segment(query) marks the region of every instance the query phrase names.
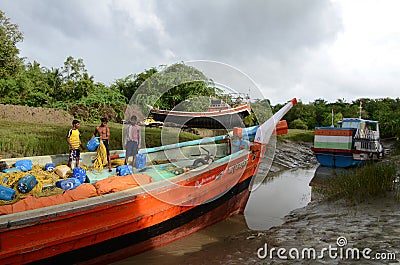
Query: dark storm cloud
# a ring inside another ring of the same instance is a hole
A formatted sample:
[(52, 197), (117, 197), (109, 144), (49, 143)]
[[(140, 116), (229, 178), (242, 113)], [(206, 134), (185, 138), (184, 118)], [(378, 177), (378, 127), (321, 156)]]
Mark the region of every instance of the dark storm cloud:
[(221, 58), (232, 57), (251, 58), (255, 56), (263, 56), (275, 59), (290, 55), (304, 48), (312, 48), (328, 41), (332, 41), (340, 28), (340, 22), (330, 2), (325, 0), (301, 1), (282, 0), (270, 1), (261, 0), (257, 1), (182, 1), (161, 1), (157, 8), (157, 14), (165, 24), (165, 28), (172, 36), (175, 43), (179, 43), (186, 53)]
[[(94, 75), (97, 81), (108, 83), (132, 73), (139, 73), (150, 67), (195, 59), (205, 59), (224, 62), (242, 70), (255, 80), (271, 99), (274, 91), (284, 89), (290, 94), (296, 94), (293, 89), (304, 81), (303, 64), (309, 60), (310, 52), (324, 44), (333, 42), (337, 33), (341, 30), (341, 21), (337, 11), (329, 0), (255, 0), (249, 1), (211, 0), (139, 1), (117, 0), (71, 0), (65, 1), (39, 0), (0, 1), (0, 7), (13, 22), (19, 24), (25, 36), (25, 40), (20, 46), (23, 55), (31, 61), (36, 60), (46, 67), (60, 67), (68, 56), (83, 59), (90, 74)], [(288, 95), (277, 95), (286, 99)]]

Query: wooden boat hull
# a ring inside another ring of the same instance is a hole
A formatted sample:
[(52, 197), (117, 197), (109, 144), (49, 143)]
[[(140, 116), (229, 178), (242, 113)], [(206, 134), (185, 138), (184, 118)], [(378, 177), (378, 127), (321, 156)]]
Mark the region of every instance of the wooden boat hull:
[(242, 213), (247, 202), (250, 192), (248, 188), (249, 180), (248, 180), (234, 187), (227, 193), (223, 196), (215, 200), (198, 206), (188, 211), (182, 213), (161, 223), (99, 243), (65, 253), (36, 262), (38, 264), (81, 264), (104, 264), (114, 262), (148, 250), (162, 246), (178, 239), (184, 237), (225, 219), (235, 214)]
[(231, 129), (234, 127), (243, 127), (243, 120), (246, 116), (250, 115), (251, 111), (250, 106), (246, 104), (234, 108), (225, 110), (205, 112), (184, 112), (176, 111), (156, 110), (152, 110), (151, 114), (154, 120), (162, 122), (169, 122), (188, 126), (194, 128), (222, 129)]
[(253, 146), (253, 151), (242, 150), (242, 155), (237, 155), (230, 161), (217, 163), (207, 170), (199, 174), (180, 179), (169, 185), (157, 182), (150, 186), (148, 192), (143, 192), (142, 187), (68, 203), (0, 217), (0, 264), (22, 264), (36, 262), (40, 264), (61, 264), (110, 262), (153, 248), (166, 244), (226, 218), (233, 214), (242, 212), (246, 204), (249, 194), (248, 187), (252, 178), (257, 172), (261, 151), (254, 150), (261, 146)]
[(322, 166), (331, 167), (336, 167), (345, 168), (363, 165), (368, 161), (373, 159), (371, 155), (367, 153), (360, 152), (355, 150), (340, 150), (332, 149), (316, 148), (312, 148), (313, 151), (317, 160)]

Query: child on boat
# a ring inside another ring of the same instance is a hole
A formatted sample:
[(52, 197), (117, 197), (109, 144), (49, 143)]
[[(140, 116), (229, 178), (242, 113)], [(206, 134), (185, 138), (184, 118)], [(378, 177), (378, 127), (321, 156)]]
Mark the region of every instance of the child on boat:
[(72, 123), (72, 128), (69, 130), (67, 135), (66, 140), (69, 145), (70, 150), (70, 154), (68, 162), (68, 166), (71, 167), (72, 162), (74, 158), (76, 162), (76, 167), (79, 167), (80, 153), (80, 149), (78, 148), (82, 147), (82, 151), (84, 148), (80, 140), (80, 133), (78, 129), (81, 123), (77, 120), (73, 120)]
[(136, 160), (136, 156), (140, 147), (140, 128), (137, 124), (137, 117), (134, 115), (132, 115), (128, 126), (126, 135), (124, 143), (124, 149), (126, 149), (125, 161), (125, 165), (127, 165), (129, 157), (133, 155), (132, 166), (133, 167), (135, 167)]

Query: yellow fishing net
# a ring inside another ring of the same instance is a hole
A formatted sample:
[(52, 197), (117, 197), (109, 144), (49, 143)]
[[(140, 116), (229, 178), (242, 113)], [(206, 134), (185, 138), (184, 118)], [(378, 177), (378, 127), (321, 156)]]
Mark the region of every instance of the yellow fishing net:
[[(15, 190), (15, 196), (13, 200), (9, 201), (0, 200), (0, 205), (11, 204), (22, 199), (31, 194), (38, 198), (39, 197), (61, 194), (64, 190), (55, 187), (55, 183), (59, 180), (63, 179), (54, 172), (55, 171), (50, 172), (42, 169), (41, 165), (33, 165), (32, 170), (25, 172), (20, 171), (8, 173), (3, 173), (0, 177), (0, 181), (1, 185), (11, 188)], [(37, 183), (31, 191), (27, 193), (21, 193), (18, 189), (18, 184), (19, 180), (25, 176), (30, 174), (35, 176)]]
[(115, 159), (111, 161), (112, 165), (116, 166), (120, 166), (125, 164), (125, 160), (123, 159)]
[(107, 165), (107, 153), (106, 148), (102, 141), (100, 141), (100, 144), (97, 149), (97, 154), (94, 160), (93, 165), (94, 169), (98, 170), (99, 172), (102, 171), (104, 166)]

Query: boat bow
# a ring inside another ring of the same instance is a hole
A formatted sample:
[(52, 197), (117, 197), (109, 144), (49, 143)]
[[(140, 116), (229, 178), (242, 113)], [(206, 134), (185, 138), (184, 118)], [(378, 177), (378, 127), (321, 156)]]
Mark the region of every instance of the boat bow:
[(290, 101), (271, 117), (258, 128), (255, 137), (254, 142), (261, 144), (267, 144), (276, 127), (278, 123), (283, 117), (293, 106), (297, 104), (297, 100), (298, 99), (294, 98)]

